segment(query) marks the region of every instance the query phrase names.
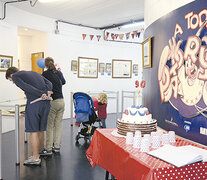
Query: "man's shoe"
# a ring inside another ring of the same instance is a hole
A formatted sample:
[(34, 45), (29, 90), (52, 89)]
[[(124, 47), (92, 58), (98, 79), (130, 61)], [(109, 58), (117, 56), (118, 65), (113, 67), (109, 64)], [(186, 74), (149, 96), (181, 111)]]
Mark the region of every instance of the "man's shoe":
[(41, 164), (41, 159), (35, 159), (34, 156), (29, 157), (27, 160), (24, 161), (24, 165), (29, 166), (40, 166)]
[(51, 156), (52, 154), (52, 150), (48, 150), (44, 149), (40, 151), (39, 150), (39, 155), (42, 156)]
[(53, 146), (52, 151), (56, 153), (60, 153), (60, 148), (56, 148), (54, 147)]

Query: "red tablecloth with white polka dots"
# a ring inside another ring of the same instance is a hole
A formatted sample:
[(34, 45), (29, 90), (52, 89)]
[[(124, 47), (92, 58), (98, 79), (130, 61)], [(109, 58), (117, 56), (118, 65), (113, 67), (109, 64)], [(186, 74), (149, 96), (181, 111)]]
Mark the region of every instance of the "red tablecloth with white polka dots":
[[(138, 148), (133, 148), (132, 145), (126, 145), (124, 137), (119, 137), (112, 135), (112, 131), (115, 129), (97, 129), (94, 134), (90, 145), (86, 153), (86, 155), (92, 167), (99, 165), (110, 173), (119, 180), (149, 180), (153, 179), (158, 180), (182, 180), (207, 180), (207, 162), (203, 163), (203, 162), (194, 163), (189, 165), (178, 168), (175, 166), (159, 159), (149, 155), (143, 152), (140, 152)], [(202, 147), (197, 144), (182, 138), (176, 136), (176, 141), (175, 145), (178, 146), (191, 145), (205, 149), (202, 145)]]

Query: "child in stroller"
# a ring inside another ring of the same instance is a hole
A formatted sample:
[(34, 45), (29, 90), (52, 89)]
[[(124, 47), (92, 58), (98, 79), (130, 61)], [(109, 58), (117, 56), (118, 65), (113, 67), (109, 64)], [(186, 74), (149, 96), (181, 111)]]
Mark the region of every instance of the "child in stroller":
[(99, 122), (96, 114), (94, 110), (94, 104), (92, 99), (88, 94), (81, 92), (75, 92), (73, 96), (73, 101), (75, 109), (76, 119), (76, 125), (79, 125), (79, 129), (75, 139), (77, 143), (80, 138), (84, 138), (86, 140), (91, 138), (94, 133), (94, 132), (97, 127), (93, 125), (96, 123), (94, 122)]

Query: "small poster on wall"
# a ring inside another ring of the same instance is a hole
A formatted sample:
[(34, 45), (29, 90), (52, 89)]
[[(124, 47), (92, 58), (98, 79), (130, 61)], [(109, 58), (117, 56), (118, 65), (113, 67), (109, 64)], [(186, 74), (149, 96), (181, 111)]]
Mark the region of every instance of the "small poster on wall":
[(77, 60), (72, 60), (71, 63), (71, 71), (77, 71), (77, 67), (78, 63)]
[(104, 73), (105, 71), (105, 63), (99, 63), (99, 71), (100, 73)]
[(138, 64), (133, 64), (133, 72), (134, 74), (138, 74)]

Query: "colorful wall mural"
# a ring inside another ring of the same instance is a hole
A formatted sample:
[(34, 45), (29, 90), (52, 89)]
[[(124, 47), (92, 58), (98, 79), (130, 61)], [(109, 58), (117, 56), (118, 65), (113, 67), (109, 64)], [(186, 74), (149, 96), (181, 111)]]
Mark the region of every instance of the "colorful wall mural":
[(143, 78), (147, 81), (146, 85), (150, 84), (146, 91), (144, 93), (144, 104), (150, 109), (152, 113), (158, 121), (158, 125), (167, 130), (175, 130), (177, 134), (200, 143), (207, 145), (207, 0), (197, 0), (174, 11), (159, 19), (146, 29), (144, 37), (146, 38), (150, 36), (152, 37), (152, 68), (144, 69), (143, 74)]

